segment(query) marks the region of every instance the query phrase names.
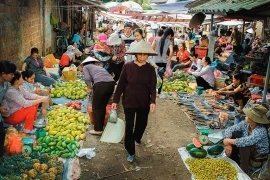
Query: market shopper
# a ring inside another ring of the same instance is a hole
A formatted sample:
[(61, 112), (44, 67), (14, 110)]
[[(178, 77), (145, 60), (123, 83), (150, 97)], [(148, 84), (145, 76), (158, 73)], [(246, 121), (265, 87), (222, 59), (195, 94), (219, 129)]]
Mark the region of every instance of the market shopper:
[(0, 157), (3, 156), (4, 150), (5, 132), (5, 130), (3, 124), (3, 116), (7, 115), (8, 111), (8, 107), (6, 102), (4, 99), (5, 95), (9, 85), (8, 86), (8, 82), (10, 82), (14, 76), (14, 74), (17, 68), (15, 64), (7, 60), (0, 60)]
[(240, 73), (236, 73), (234, 74), (233, 75), (233, 80), (232, 84), (217, 91), (216, 93), (220, 94), (229, 95), (233, 97), (235, 103), (239, 106), (239, 110), (242, 110), (248, 101), (251, 97), (251, 93), (243, 78), (243, 75)]
[(36, 94), (42, 96), (47, 96), (49, 98), (49, 102), (42, 102), (42, 114), (45, 115), (47, 114), (47, 110), (49, 107), (49, 106), (53, 104), (52, 100), (49, 95), (49, 91), (45, 89), (42, 89), (36, 86), (34, 79), (35, 79), (35, 74), (34, 72), (30, 70), (22, 71), (23, 83), (22, 87), (27, 91), (33, 94)]
[(93, 48), (94, 50), (102, 52), (108, 54), (110, 54), (110, 49), (107, 45), (107, 43), (106, 45), (108, 39), (106, 34), (104, 33), (102, 33), (98, 35), (98, 43), (95, 44)]
[(112, 94), (114, 90), (115, 82), (110, 74), (103, 68), (99, 66), (99, 61), (91, 57), (87, 57), (82, 63), (83, 69), (84, 79), (87, 85), (87, 93), (91, 93), (92, 91), (92, 108), (94, 120), (94, 130), (90, 130), (90, 134), (96, 135), (100, 135), (104, 132), (103, 131), (104, 120), (106, 112), (106, 107)]
[(173, 72), (175, 72), (177, 70), (181, 70), (181, 69), (190, 67), (191, 63), (189, 55), (190, 57), (190, 55), (186, 48), (185, 43), (180, 43), (178, 47), (179, 51), (177, 53), (177, 60), (175, 61), (172, 60), (171, 63), (171, 67)]
[(202, 67), (201, 71), (188, 70), (187, 72), (190, 74), (194, 75), (196, 78), (197, 87), (198, 86), (203, 87), (204, 91), (206, 89), (213, 89), (215, 81), (215, 78), (214, 73), (210, 65), (211, 63), (211, 61), (209, 57), (204, 57), (202, 60)]
[(109, 71), (111, 71), (114, 75), (114, 80), (116, 83), (119, 79), (122, 68), (125, 62), (125, 58), (126, 48), (124, 43), (119, 36), (117, 32), (116, 32), (112, 34), (111, 34), (108, 41), (107, 45), (109, 46), (112, 57), (111, 61), (109, 61)]
[(249, 162), (250, 158), (256, 155), (261, 154), (269, 154), (269, 139), (266, 127), (265, 125), (270, 123), (266, 115), (267, 109), (260, 105), (256, 104), (251, 106), (248, 110), (247, 108), (242, 109), (246, 116), (245, 120), (225, 130), (225, 138), (223, 142), (225, 146), (225, 151), (228, 156), (237, 163), (240, 164), (241, 169), (246, 173), (248, 173), (249, 167)]
[[(120, 101), (120, 98), (123, 93), (123, 97), (122, 101), (124, 109), (126, 123), (125, 142), (125, 147), (128, 152), (127, 161), (132, 162), (135, 157), (135, 144), (140, 145), (143, 134), (147, 125), (149, 111), (153, 112), (155, 111), (156, 89), (156, 76), (154, 68), (150, 64), (146, 62), (149, 56), (153, 56), (157, 55), (157, 54), (146, 41), (141, 41), (127, 51), (127, 54), (131, 54), (136, 56), (136, 60), (125, 63), (114, 95), (112, 107), (113, 109), (117, 109), (117, 105)], [(135, 129), (134, 126), (134, 120), (135, 122)], [(136, 116), (136, 122), (135, 119), (135, 114)]]
[[(154, 61), (159, 68), (163, 68), (165, 69), (167, 65), (169, 65), (173, 56), (173, 45), (171, 41), (171, 40), (174, 36), (174, 32), (171, 28), (167, 28), (162, 37), (156, 37), (152, 45), (152, 48), (155, 50), (158, 55), (153, 58)], [(162, 80), (162, 84), (161, 86), (158, 90), (158, 94), (160, 94), (162, 88), (163, 82)], [(167, 52), (169, 49), (169, 54), (167, 57)], [(161, 77), (163, 81), (163, 76), (161, 76)]]
[(33, 124), (36, 119), (37, 115), (38, 105), (41, 103), (46, 103), (50, 102), (48, 96), (40, 96), (36, 94), (31, 93), (27, 91), (22, 87), (23, 81), (22, 74), (18, 71), (14, 73), (14, 77), (13, 78), (10, 82), (11, 86), (8, 89), (5, 96), (5, 99), (9, 108), (7, 117), (5, 119), (5, 123), (12, 125), (16, 125), (25, 122), (23, 132), (32, 134), (36, 131), (34, 130), (33, 129)]
[(39, 82), (43, 85), (46, 86), (50, 86), (54, 84), (55, 80), (59, 79), (58, 78), (58, 76), (52, 73), (49, 73), (44, 65), (44, 64), (39, 54), (38, 48), (35, 47), (31, 49), (31, 55), (25, 59), (23, 64), (22, 67), (22, 71), (28, 70), (29, 69), (33, 71), (36, 75), (35, 78), (35, 82)]

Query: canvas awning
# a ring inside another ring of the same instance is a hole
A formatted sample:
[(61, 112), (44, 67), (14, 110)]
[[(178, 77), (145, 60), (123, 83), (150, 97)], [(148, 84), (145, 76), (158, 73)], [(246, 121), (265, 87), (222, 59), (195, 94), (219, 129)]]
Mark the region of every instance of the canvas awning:
[(200, 12), (212, 14), (219, 14), (226, 15), (226, 13), (231, 13), (243, 10), (250, 10), (257, 7), (261, 6), (265, 4), (269, 4), (270, 2), (270, 0), (237, 0), (231, 1), (215, 0), (212, 0), (205, 2), (197, 6), (193, 7), (189, 10), (189, 12), (194, 13)]

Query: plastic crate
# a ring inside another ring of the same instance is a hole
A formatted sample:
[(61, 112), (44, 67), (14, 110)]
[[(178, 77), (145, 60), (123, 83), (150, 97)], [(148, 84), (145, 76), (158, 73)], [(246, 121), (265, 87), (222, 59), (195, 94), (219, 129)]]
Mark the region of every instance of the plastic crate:
[(263, 85), (265, 80), (265, 76), (254, 74), (250, 76), (250, 83), (256, 84)]
[(207, 56), (208, 48), (204, 47), (195, 47), (195, 53), (198, 54), (198, 58), (201, 59), (202, 59), (202, 58)]

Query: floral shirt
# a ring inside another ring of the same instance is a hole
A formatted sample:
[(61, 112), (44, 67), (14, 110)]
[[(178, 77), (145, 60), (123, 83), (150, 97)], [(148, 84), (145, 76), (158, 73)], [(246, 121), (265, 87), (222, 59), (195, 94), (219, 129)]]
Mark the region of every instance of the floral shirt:
[(247, 121), (242, 121), (242, 122), (231, 127), (225, 130), (225, 136), (226, 138), (230, 138), (231, 137), (233, 132), (238, 131), (242, 132), (242, 135), (243, 137), (235, 139), (236, 145), (238, 147), (245, 147), (255, 145), (258, 153), (269, 153), (269, 142), (268, 135), (267, 131), (265, 127), (261, 125), (257, 125), (255, 129), (249, 135), (249, 123), (245, 122)]
[(112, 63), (119, 64), (125, 61), (125, 58), (124, 58), (126, 54), (124, 53), (126, 53), (126, 49), (125, 44), (123, 41), (122, 44), (115, 46), (109, 46), (111, 54), (112, 54), (113, 57), (114, 55), (118, 57), (117, 58), (116, 61), (111, 61)]
[(32, 106), (32, 101), (37, 99), (38, 97), (38, 95), (31, 93), (25, 90), (24, 88), (20, 87), (17, 89), (12, 86), (10, 86), (7, 91), (5, 97), (5, 99), (8, 105), (9, 111), (9, 115), (11, 115), (15, 112), (23, 108), (26, 108)]

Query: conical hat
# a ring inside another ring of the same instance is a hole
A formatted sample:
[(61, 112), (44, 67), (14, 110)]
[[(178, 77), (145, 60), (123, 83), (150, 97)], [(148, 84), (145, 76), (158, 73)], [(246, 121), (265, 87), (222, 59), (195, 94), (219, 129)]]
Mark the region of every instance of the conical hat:
[(127, 54), (142, 54), (140, 53), (148, 54), (150, 56), (154, 56), (158, 55), (152, 48), (150, 44), (147, 42), (143, 40), (140, 41), (130, 48), (126, 53)]

